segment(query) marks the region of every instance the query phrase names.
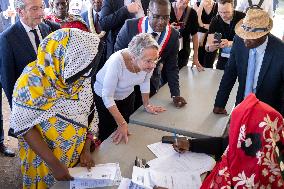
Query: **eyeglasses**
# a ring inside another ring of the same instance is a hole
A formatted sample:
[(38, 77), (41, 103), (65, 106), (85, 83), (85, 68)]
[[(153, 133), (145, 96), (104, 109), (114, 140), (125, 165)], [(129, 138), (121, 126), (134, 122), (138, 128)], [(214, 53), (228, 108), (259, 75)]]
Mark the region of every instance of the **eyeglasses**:
[(161, 59), (162, 58), (159, 58), (155, 60), (143, 60), (144, 62), (148, 64), (152, 64), (156, 65)]
[(154, 14), (151, 10), (147, 10), (151, 13), (153, 19), (167, 21), (170, 19), (170, 15), (160, 15)]

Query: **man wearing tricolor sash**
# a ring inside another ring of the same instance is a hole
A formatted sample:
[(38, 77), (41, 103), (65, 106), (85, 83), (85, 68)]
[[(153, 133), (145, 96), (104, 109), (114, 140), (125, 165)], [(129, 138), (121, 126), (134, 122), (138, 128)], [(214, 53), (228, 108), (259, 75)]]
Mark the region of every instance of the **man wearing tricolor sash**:
[[(177, 57), (179, 49), (179, 35), (177, 31), (170, 26), (169, 22), (170, 12), (171, 8), (168, 0), (150, 0), (147, 16), (143, 17), (139, 19), (131, 19), (126, 21), (119, 33), (117, 37), (116, 42), (114, 47), (115, 51), (126, 48), (128, 44), (134, 36), (140, 33), (151, 33), (152, 35), (157, 41), (160, 46), (160, 60), (157, 65), (153, 73), (151, 80), (151, 95), (155, 94), (161, 86), (167, 82), (169, 86), (170, 90), (171, 96), (176, 107), (180, 107), (185, 106), (186, 102), (184, 98), (180, 96), (178, 68), (177, 61)], [(137, 91), (136, 94), (140, 94)]]

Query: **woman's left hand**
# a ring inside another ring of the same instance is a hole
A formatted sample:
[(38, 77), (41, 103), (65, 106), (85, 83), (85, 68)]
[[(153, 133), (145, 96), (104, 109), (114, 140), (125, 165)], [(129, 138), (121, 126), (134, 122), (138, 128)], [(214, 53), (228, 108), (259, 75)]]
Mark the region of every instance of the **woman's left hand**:
[(148, 105), (144, 107), (146, 111), (147, 112), (153, 114), (158, 114), (158, 113), (166, 111), (166, 109), (165, 108), (161, 106), (157, 106), (149, 104)]
[(80, 165), (83, 167), (88, 167), (86, 168), (90, 169), (92, 169), (90, 168), (95, 166), (95, 164), (93, 160), (90, 152), (87, 152), (83, 150), (80, 155)]
[(201, 72), (199, 71), (204, 71), (205, 70), (203, 66), (199, 63), (198, 57), (193, 56), (195, 57), (193, 57), (193, 61), (192, 68), (195, 64), (196, 66), (198, 71)]
[(119, 144), (122, 139), (124, 139), (126, 145), (128, 142), (128, 136), (130, 135), (128, 131), (128, 124), (125, 122), (124, 124), (120, 125), (119, 124), (117, 130), (113, 133), (112, 138), (114, 143)]

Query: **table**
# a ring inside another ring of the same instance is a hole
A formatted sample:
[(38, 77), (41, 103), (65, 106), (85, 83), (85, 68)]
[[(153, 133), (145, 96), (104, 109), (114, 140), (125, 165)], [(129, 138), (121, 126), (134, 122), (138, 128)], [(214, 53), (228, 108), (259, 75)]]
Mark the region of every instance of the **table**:
[[(186, 106), (179, 109), (174, 106), (171, 99), (168, 85), (163, 86), (150, 100), (151, 103), (163, 106), (168, 110), (157, 115), (152, 115), (144, 111), (142, 107), (141, 107), (131, 115), (130, 122), (140, 125), (163, 130), (180, 134), (187, 136), (198, 138), (210, 136), (217, 137), (223, 136), (225, 132), (229, 117), (224, 115), (217, 115), (212, 112), (216, 96), (223, 73), (223, 70), (207, 69), (203, 72), (199, 72), (194, 68), (193, 70), (189, 67), (185, 67), (180, 70), (180, 86), (181, 94), (186, 100), (188, 104)], [(226, 108), (229, 113), (234, 106), (236, 93), (238, 84), (235, 84), (233, 88), (229, 99)]]
[[(130, 178), (132, 177), (132, 170), (136, 156), (140, 158), (144, 158), (148, 161), (153, 159), (157, 157), (147, 148), (147, 145), (161, 141), (162, 136), (167, 135), (172, 135), (171, 133), (159, 130), (141, 126), (138, 126), (134, 124), (129, 124), (129, 130), (131, 134), (129, 137), (129, 143), (127, 144), (122, 143), (115, 145), (112, 141), (111, 136), (101, 144), (99, 148), (94, 151), (93, 156), (96, 164), (119, 162), (120, 167), (121, 171), (123, 177)], [(69, 182), (57, 182), (51, 189), (69, 189)], [(114, 187), (107, 187), (110, 188), (116, 188)]]

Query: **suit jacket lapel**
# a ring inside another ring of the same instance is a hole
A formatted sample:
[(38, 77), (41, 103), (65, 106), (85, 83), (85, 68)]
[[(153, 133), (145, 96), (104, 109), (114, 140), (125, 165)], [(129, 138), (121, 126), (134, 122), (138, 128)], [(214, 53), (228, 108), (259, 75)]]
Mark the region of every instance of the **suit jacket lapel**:
[(42, 24), (40, 24), (38, 25), (41, 35), (42, 35), (42, 39), (44, 39), (49, 33), (49, 32), (46, 27)]
[(36, 54), (29, 37), (26, 31), (20, 21), (18, 21), (15, 25), (17, 26), (19, 30), (17, 30), (19, 31), (14, 33), (18, 36), (19, 43), (22, 44), (27, 51), (28, 52), (34, 57), (36, 57)]
[(263, 59), (262, 64), (258, 78), (257, 86), (256, 88), (256, 92), (258, 91), (259, 87), (261, 87), (264, 77), (266, 73), (267, 72), (270, 65), (273, 53), (273, 49), (271, 45), (270, 35), (269, 37), (268, 35), (268, 42)]
[(247, 69), (248, 65), (249, 53), (249, 49), (245, 48), (242, 48), (245, 50), (239, 54), (243, 54), (241, 62), (242, 66), (242, 75), (244, 76), (240, 82), (246, 83)]

